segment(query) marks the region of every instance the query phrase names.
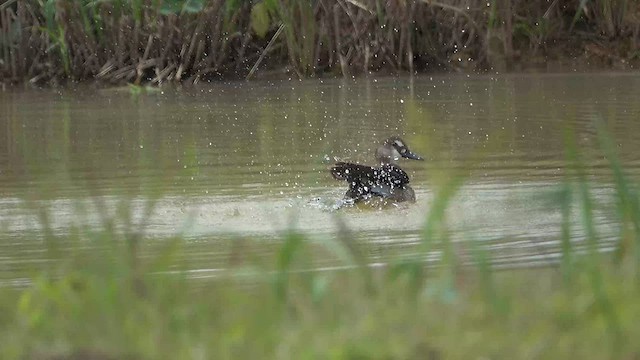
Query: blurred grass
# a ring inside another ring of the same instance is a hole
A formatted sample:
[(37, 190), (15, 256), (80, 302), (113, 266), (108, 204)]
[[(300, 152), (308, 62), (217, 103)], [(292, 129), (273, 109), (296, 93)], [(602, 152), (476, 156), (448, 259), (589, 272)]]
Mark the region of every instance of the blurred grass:
[[(640, 348), (633, 339), (640, 335), (638, 265), (637, 193), (633, 182), (627, 178), (601, 122), (596, 120), (602, 150), (606, 154), (615, 180), (620, 237), (616, 254), (599, 252), (592, 210), (592, 199), (572, 130), (566, 130), (567, 175), (554, 202), (563, 215), (562, 263), (542, 268), (526, 268), (498, 271), (492, 268), (491, 256), (479, 241), (452, 245), (447, 236), (447, 210), (465, 177), (459, 174), (443, 176), (425, 221), (422, 249), (415, 257), (390, 263), (383, 267), (371, 267), (362, 253), (364, 247), (337, 216), (339, 230), (335, 240), (317, 245), (325, 251), (310, 247), (305, 236), (291, 228), (265, 261), (254, 261), (244, 255), (252, 240), (239, 238), (231, 242), (232, 251), (227, 265), (213, 280), (189, 279), (186, 244), (181, 234), (162, 241), (146, 241), (144, 223), (153, 211), (155, 194), (151, 194), (142, 218), (134, 222), (126, 207), (113, 216), (102, 213), (102, 229), (76, 229), (66, 236), (57, 235), (47, 227), (48, 209), (39, 209), (49, 266), (33, 271), (31, 283), (20, 287), (0, 286), (0, 347), (3, 359), (159, 359), (262, 358), (295, 359), (316, 358), (349, 359), (502, 358), (639, 358)], [(328, 253), (338, 254), (345, 267), (334, 271), (313, 271), (314, 259)], [(574, 229), (567, 224), (579, 224), (592, 248), (585, 254), (574, 252), (569, 240)], [(438, 266), (427, 268), (423, 259), (427, 251), (439, 249), (445, 254)], [(472, 264), (462, 264), (458, 255), (461, 251), (471, 254)]]

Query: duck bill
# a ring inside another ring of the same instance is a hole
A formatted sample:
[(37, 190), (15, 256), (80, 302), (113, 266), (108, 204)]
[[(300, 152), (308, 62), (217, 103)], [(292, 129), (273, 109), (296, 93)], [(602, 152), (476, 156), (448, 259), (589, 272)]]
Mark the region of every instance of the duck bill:
[(409, 151), (406, 151), (402, 156), (408, 159), (419, 160), (424, 160), (423, 158), (416, 154)]

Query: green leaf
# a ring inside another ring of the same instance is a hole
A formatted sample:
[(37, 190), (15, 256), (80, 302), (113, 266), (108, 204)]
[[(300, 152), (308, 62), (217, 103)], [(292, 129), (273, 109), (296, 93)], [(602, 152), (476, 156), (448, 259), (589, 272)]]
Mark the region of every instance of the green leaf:
[(253, 30), (260, 38), (264, 38), (269, 30), (270, 24), (270, 19), (267, 7), (264, 2), (260, 2), (255, 4), (252, 8), (251, 13), (251, 25)]
[(241, 5), (240, 1), (236, 0), (229, 0), (225, 1), (225, 16), (228, 17), (232, 15), (234, 13), (239, 9)]
[(179, 1), (173, 0), (166, 0), (162, 2), (162, 5), (159, 12), (163, 15), (167, 15), (176, 14), (180, 12), (182, 8), (182, 4), (179, 3)]
[(271, 14), (277, 14), (279, 4), (277, 0), (265, 0), (261, 2), (264, 6), (267, 11)]
[(186, 13), (198, 13), (202, 11), (204, 7), (204, 5), (203, 0), (186, 0), (184, 4), (182, 11)]

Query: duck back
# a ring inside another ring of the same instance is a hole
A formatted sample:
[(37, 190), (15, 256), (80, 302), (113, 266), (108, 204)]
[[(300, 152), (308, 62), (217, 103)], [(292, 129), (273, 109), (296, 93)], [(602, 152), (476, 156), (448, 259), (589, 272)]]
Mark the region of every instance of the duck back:
[(393, 198), (399, 193), (398, 190), (408, 188), (409, 178), (406, 172), (397, 166), (392, 164), (384, 164), (380, 167), (372, 167), (358, 164), (342, 162), (338, 162), (332, 167), (330, 171), (334, 179), (347, 181), (349, 184), (349, 189), (346, 194), (346, 197), (358, 200), (371, 195)]

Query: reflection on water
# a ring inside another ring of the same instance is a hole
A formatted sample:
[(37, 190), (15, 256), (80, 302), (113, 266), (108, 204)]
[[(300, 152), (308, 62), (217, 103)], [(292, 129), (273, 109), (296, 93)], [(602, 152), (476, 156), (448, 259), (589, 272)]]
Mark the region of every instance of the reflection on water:
[[(632, 177), (640, 174), (640, 139), (636, 135), (640, 129), (640, 77), (631, 75), (577, 75), (440, 76), (396, 79), (322, 80), (217, 84), (205, 87), (166, 90), (134, 98), (127, 91), (86, 89), (21, 91), (0, 94), (0, 227), (4, 257), (0, 259), (0, 273), (37, 266), (45, 252), (34, 233), (40, 225), (30, 206), (48, 208), (54, 232), (65, 233), (74, 226), (98, 226), (95, 198), (102, 199), (114, 215), (122, 199), (131, 199), (136, 217), (142, 213), (146, 198), (160, 196), (146, 230), (153, 239), (183, 232), (193, 244), (194, 255), (215, 252), (217, 238), (232, 236), (275, 237), (293, 221), (299, 229), (319, 240), (333, 236), (335, 225), (331, 208), (345, 192), (345, 183), (334, 181), (327, 171), (333, 159), (373, 162), (373, 150), (384, 137), (402, 134), (412, 149), (426, 157), (426, 163), (402, 163), (412, 177), (418, 204), (380, 209), (348, 208), (339, 210), (360, 241), (380, 244), (380, 248), (408, 249), (417, 241), (440, 174), (462, 168), (471, 170), (470, 176), (448, 212), (454, 240), (481, 240), (496, 253), (496, 261), (553, 259), (561, 227), (559, 212), (542, 199), (556, 188), (563, 175), (564, 157), (563, 132), (567, 124), (575, 129), (583, 155), (589, 164), (588, 174), (596, 183), (599, 229), (606, 237), (614, 234), (608, 216), (607, 196), (612, 188), (606, 160), (598, 149), (593, 118), (604, 119), (615, 140), (621, 158)], [(194, 262), (205, 268), (211, 266), (211, 257)], [(384, 262), (386, 250), (370, 256)]]

